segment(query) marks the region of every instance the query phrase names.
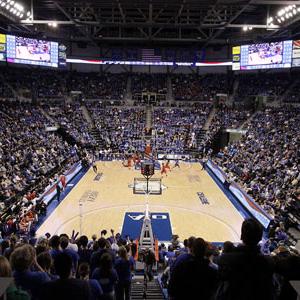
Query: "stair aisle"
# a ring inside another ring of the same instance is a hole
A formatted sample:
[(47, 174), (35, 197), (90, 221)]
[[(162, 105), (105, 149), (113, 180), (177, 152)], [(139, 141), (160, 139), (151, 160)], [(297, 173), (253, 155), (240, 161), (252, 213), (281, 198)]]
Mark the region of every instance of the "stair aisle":
[(144, 281), (144, 277), (142, 276), (137, 276), (132, 280), (131, 291), (131, 300), (145, 299), (152, 300), (164, 300), (165, 298), (163, 294), (160, 286), (157, 279), (153, 279), (151, 282), (147, 281), (147, 285), (145, 288)]

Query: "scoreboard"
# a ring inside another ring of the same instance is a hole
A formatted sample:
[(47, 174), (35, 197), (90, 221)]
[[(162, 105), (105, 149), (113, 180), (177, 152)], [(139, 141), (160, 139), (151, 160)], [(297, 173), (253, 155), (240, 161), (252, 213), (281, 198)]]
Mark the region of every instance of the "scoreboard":
[(293, 59), (292, 66), (295, 67), (300, 67), (300, 40), (296, 40), (294, 41), (293, 42), (293, 53), (292, 55)]
[(66, 46), (63, 45), (56, 42), (23, 37), (11, 35), (0, 34), (0, 61), (7, 61), (8, 63), (12, 63), (34, 65), (57, 68), (66, 66)]
[(233, 70), (250, 70), (263, 69), (286, 68), (290, 68), (292, 65), (292, 56), (293, 42), (290, 40), (286, 41), (265, 43), (236, 46), (232, 48), (232, 62)]
[(6, 35), (2, 34), (0, 34), (0, 61), (6, 61)]
[(300, 67), (300, 40), (287, 40), (285, 41), (265, 43), (236, 46), (232, 47), (232, 70), (251, 70), (266, 69), (283, 68)]

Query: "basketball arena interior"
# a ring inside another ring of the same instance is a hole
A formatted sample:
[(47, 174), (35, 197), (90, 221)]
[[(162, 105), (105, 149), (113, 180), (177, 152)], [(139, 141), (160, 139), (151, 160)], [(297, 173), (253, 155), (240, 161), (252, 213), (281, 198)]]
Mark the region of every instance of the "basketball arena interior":
[(300, 298), (300, 1), (266, 0), (109, 0), (68, 1), (56, 0), (0, 0), (0, 300), (127, 300), (131, 299), (208, 300), (295, 300)]

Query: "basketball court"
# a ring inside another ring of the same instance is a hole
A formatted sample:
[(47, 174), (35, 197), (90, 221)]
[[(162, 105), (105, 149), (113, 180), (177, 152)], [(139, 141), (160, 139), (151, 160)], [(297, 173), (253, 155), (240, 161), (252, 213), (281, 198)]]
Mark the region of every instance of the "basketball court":
[[(133, 224), (141, 222), (147, 201), (154, 220), (161, 221), (167, 218), (170, 225), (172, 234), (178, 234), (181, 240), (192, 235), (202, 237), (211, 242), (222, 242), (229, 240), (237, 243), (240, 239), (240, 230), (243, 218), (234, 206), (205, 170), (201, 170), (201, 165), (197, 163), (181, 163), (179, 168), (172, 169), (161, 181), (161, 195), (155, 194), (147, 196), (142, 193), (134, 194), (133, 190), (135, 178), (141, 178), (140, 170), (129, 169), (123, 166), (121, 161), (97, 162), (98, 176), (90, 169), (88, 171), (40, 227), (37, 232), (37, 236), (48, 232), (55, 234), (66, 233), (71, 234), (73, 229), (89, 236), (96, 233), (99, 237), (100, 231), (104, 229), (109, 231), (112, 227), (117, 232), (126, 232), (125, 224)], [(157, 171), (153, 178), (161, 178), (160, 171)], [(155, 225), (158, 232), (161, 226), (159, 222)]]

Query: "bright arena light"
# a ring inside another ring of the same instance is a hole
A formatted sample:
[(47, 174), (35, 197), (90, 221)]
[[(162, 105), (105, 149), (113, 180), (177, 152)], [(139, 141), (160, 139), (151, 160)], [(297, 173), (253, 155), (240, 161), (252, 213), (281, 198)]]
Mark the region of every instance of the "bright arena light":
[(244, 30), (242, 31), (246, 31), (245, 32), (249, 30), (250, 31), (254, 28), (252, 26), (244, 25), (242, 29)]
[[(25, 10), (23, 5), (16, 1), (12, 0), (0, 0), (0, 7), (4, 8), (5, 11), (6, 9), (6, 13), (9, 13), (22, 19), (26, 11)], [(29, 18), (30, 16), (30, 11), (29, 10), (26, 14)]]
[[(286, 21), (296, 17), (300, 12), (300, 7), (298, 7), (295, 5), (289, 5), (285, 7), (280, 9), (275, 16), (275, 20), (280, 24), (285, 22)], [(270, 19), (273, 17), (269, 17), (267, 21), (267, 25), (270, 25), (271, 23)]]
[(48, 25), (48, 26), (56, 28), (58, 25), (56, 21), (51, 21), (53, 22), (49, 22)]

